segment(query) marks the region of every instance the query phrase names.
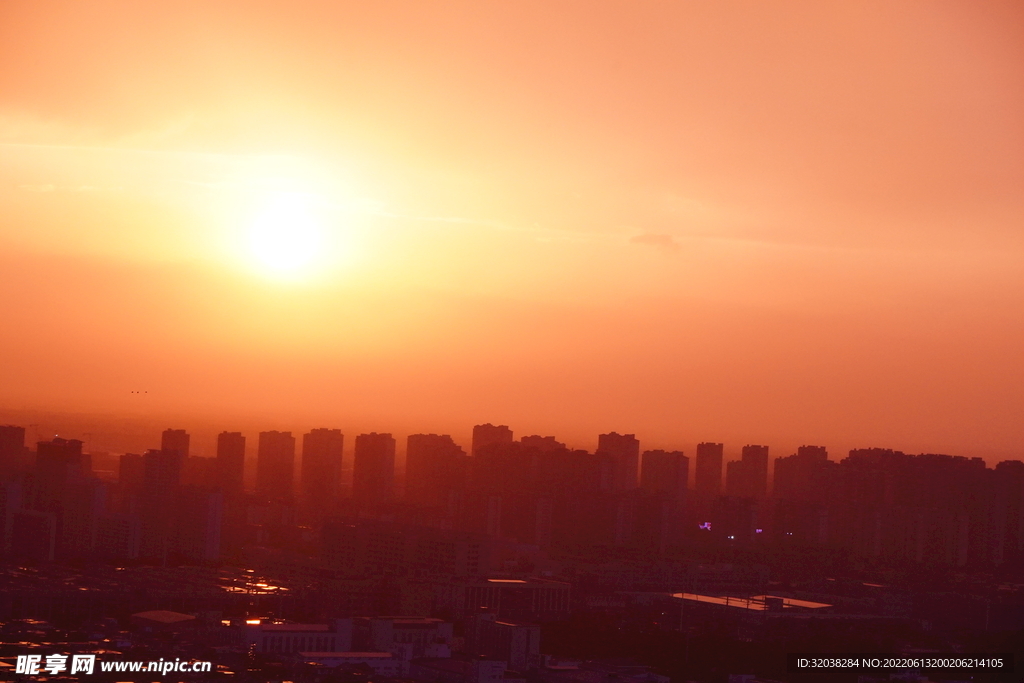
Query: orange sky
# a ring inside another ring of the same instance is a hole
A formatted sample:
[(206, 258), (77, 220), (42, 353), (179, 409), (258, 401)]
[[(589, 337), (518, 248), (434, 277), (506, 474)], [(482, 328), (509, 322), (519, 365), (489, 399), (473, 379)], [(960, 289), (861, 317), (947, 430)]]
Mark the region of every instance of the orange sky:
[(6, 2), (0, 8), (0, 406), (154, 415), (243, 417), (360, 429), (466, 432), (474, 422), (495, 421), (591, 447), (598, 431), (634, 431), (646, 446), (686, 446), (700, 440), (769, 443), (776, 454), (801, 443), (823, 443), (836, 455), (851, 447), (873, 445), (999, 457), (1024, 455), (1024, 10), (1017, 2), (482, 2)]

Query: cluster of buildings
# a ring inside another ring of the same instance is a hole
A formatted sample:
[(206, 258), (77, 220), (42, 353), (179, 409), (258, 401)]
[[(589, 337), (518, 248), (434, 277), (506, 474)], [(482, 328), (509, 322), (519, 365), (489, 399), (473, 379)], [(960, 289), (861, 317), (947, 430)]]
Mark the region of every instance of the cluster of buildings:
[(297, 623), (255, 618), (240, 621), (237, 627), (240, 643), (246, 651), (256, 655), (275, 656), (295, 664), (305, 664), (333, 669), (364, 667), (379, 675), (395, 678), (410, 678), (421, 681), (451, 681), (459, 683), (487, 683), (493, 680), (521, 679), (524, 673), (540, 665), (540, 627), (534, 624), (523, 624), (499, 620), (491, 613), (484, 612), (466, 621), (466, 635), (455, 638), (452, 622), (427, 617), (391, 616), (334, 619), (329, 623)]
[(931, 454), (912, 455), (886, 449), (855, 449), (839, 462), (829, 460), (823, 448), (803, 447), (797, 454), (775, 461), (772, 515), (774, 532), (782, 539), (803, 544), (844, 549), (854, 557), (885, 558), (901, 564), (1019, 568), (1024, 564), (1024, 461), (1004, 461), (989, 469), (983, 459)]
[(163, 434), (163, 447), (141, 454), (121, 455), (118, 482), (107, 482), (94, 475), (90, 457), (79, 440), (57, 438), (37, 443), (33, 458), (24, 459), (23, 428), (0, 426), (0, 469), (3, 479), (0, 489), (0, 546), (4, 557), (18, 561), (47, 561), (83, 558), (121, 560), (143, 557), (165, 563), (171, 556), (198, 563), (220, 559), (222, 534), (225, 523), (225, 499), (232, 495), (232, 490), (218, 485), (211, 486), (185, 479), (189, 436), (181, 430), (169, 430)]
[(544, 548), (621, 547), (661, 553), (698, 544), (783, 544), (835, 548), (863, 557), (948, 565), (1016, 566), (1024, 561), (1024, 461), (1005, 461), (990, 469), (981, 459), (941, 455), (910, 455), (885, 449), (856, 449), (841, 461), (830, 460), (823, 446), (801, 446), (794, 455), (770, 460), (768, 446), (744, 445), (739, 459), (725, 463), (722, 443), (699, 443), (693, 462), (680, 451), (642, 450), (634, 434), (600, 434), (595, 452), (571, 449), (551, 436), (515, 437), (507, 426), (476, 425), (469, 454), (448, 435), (413, 434), (406, 440), (404, 481), (396, 478), (396, 441), (390, 434), (370, 433), (355, 437), (351, 467), (345, 467), (345, 437), (338, 429), (314, 429), (301, 437), (301, 465), (298, 440), (289, 432), (260, 432), (254, 461), (247, 459), (247, 438), (239, 432), (221, 432), (213, 459), (190, 455), (190, 435), (183, 430), (166, 429), (158, 449), (120, 456), (116, 482), (96, 477), (81, 441), (57, 438), (26, 447), (24, 428), (0, 425), (0, 552), (4, 557), (43, 561), (87, 557), (114, 561), (215, 562), (240, 557), (245, 548), (264, 547), (319, 554), (327, 565), (350, 575), (378, 571), (484, 575), (489, 570), (495, 539)]
[[(528, 680), (549, 683), (572, 683), (583, 678), (594, 683), (669, 683), (669, 679), (645, 666), (604, 661), (556, 660), (540, 651), (540, 626), (502, 620), (485, 610), (466, 620), (459, 635), (451, 620), (411, 616), (379, 616), (335, 618), (314, 623), (266, 617), (220, 618), (213, 613), (187, 613), (159, 608), (135, 612), (123, 621), (109, 618), (85, 620), (71, 632), (43, 619), (17, 619), (0, 623), (0, 632), (11, 645), (0, 654), (0, 674), (14, 674), (18, 656), (44, 660), (54, 652), (97, 658), (93, 673), (102, 675), (104, 663), (138, 661), (145, 667), (150, 662), (179, 661), (204, 663), (202, 680), (229, 679), (243, 681), (416, 681), (422, 683), (524, 683)], [(42, 670), (36, 675), (22, 675), (23, 680), (53, 680), (52, 675)]]
[[(794, 643), (824, 634), (841, 641), (852, 633), (884, 634), (894, 642), (924, 642), (958, 633), (998, 634), (1024, 628), (1024, 587), (1012, 581), (1024, 566), (1024, 463), (1009, 460), (990, 468), (979, 459), (863, 448), (836, 462), (822, 447), (803, 446), (793, 455), (772, 459), (766, 446), (747, 445), (728, 463), (722, 443), (700, 443), (691, 458), (679, 451), (643, 450), (633, 434), (603, 433), (594, 452), (572, 449), (550, 436), (515, 437), (508, 426), (477, 425), (468, 453), (448, 435), (416, 434), (406, 440), (404, 475), (396, 466), (396, 441), (390, 434), (359, 434), (350, 452), (339, 429), (315, 429), (297, 439), (290, 432), (262, 432), (253, 448), (241, 432), (220, 433), (215, 457), (196, 457), (187, 431), (167, 429), (154, 450), (117, 456), (117, 472), (104, 473), (79, 441), (54, 437), (28, 448), (22, 427), (0, 426), (0, 629), (32, 629), (31, 620), (107, 625), (114, 631), (87, 647), (126, 657), (150, 653), (207, 660), (250, 680), (413, 680), (425, 683), (668, 683), (648, 667), (594, 656), (567, 662), (544, 654), (541, 635), (579, 632), (583, 649), (590, 621), (636, 639), (631, 652), (642, 653), (650, 633), (667, 644), (660, 670), (688, 671), (711, 667), (718, 654), (697, 651), (678, 662), (669, 651), (699, 638), (727, 649), (760, 643)], [(849, 559), (879, 571), (933, 565), (933, 576), (987, 576), (980, 585), (910, 585), (832, 573)], [(0, 652), (0, 671), (7, 655), (41, 652), (54, 643), (20, 635), (18, 650)], [(772, 557), (804, 558), (798, 571), (781, 568)]]

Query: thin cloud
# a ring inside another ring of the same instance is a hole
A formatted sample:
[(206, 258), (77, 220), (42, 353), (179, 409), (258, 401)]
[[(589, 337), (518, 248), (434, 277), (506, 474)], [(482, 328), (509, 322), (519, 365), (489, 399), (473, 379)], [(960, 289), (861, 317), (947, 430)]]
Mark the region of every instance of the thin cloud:
[(664, 234), (642, 234), (631, 238), (630, 242), (634, 244), (647, 245), (667, 251), (671, 252), (675, 252), (681, 249), (681, 245), (670, 235)]
[[(466, 225), (477, 225), (487, 227), (500, 229), (506, 227), (495, 221), (465, 218), (454, 216), (423, 216), (393, 213), (376, 208), (373, 204), (368, 203), (366, 212), (382, 217), (434, 223), (444, 223)], [(366, 200), (370, 203), (374, 200)], [(374, 202), (379, 206), (380, 202)]]
[(116, 192), (125, 189), (121, 186), (106, 186), (80, 185), (68, 187), (51, 184), (22, 184), (17, 187), (23, 191), (40, 193), (49, 192)]

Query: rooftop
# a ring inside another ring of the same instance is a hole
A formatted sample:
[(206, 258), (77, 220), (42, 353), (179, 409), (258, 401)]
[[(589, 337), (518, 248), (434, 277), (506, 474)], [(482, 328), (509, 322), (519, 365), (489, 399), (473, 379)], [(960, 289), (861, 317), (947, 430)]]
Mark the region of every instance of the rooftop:
[(719, 605), (754, 611), (768, 611), (768, 600), (775, 599), (780, 600), (783, 609), (797, 609), (801, 610), (826, 608), (833, 606), (828, 604), (775, 596), (765, 595), (753, 596), (745, 598), (724, 596), (716, 596), (688, 593), (672, 593), (673, 598), (694, 602)]
[(261, 624), (262, 630), (267, 631), (292, 632), (327, 632), (332, 630), (331, 626), (326, 624), (302, 624), (297, 623), (293, 624)]
[(387, 659), (395, 657), (392, 653), (388, 652), (317, 652), (298, 652), (301, 657), (325, 659)]
[(191, 615), (165, 610), (154, 610), (152, 611), (140, 612), (132, 615), (133, 618), (141, 619), (166, 624), (179, 623), (196, 619)]

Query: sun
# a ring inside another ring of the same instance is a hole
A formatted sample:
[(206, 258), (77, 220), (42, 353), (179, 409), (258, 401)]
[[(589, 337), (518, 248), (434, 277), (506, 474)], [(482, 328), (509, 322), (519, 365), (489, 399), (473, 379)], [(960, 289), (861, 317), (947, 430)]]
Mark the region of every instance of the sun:
[(267, 197), (265, 202), (256, 212), (248, 228), (248, 245), (250, 255), (263, 273), (279, 277), (294, 278), (304, 275), (315, 264), (324, 247), (325, 236), (321, 218), (318, 214), (315, 196), (299, 192), (274, 192)]

